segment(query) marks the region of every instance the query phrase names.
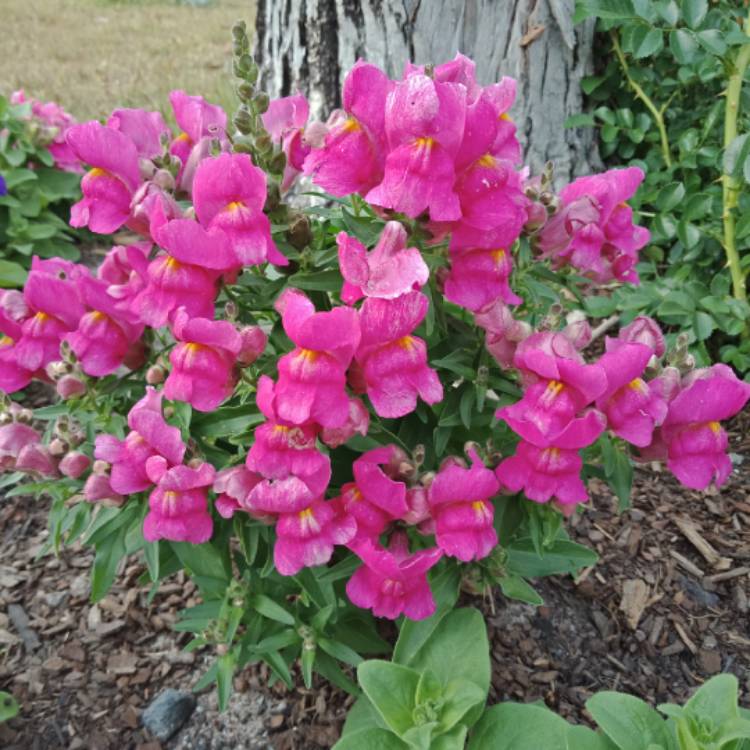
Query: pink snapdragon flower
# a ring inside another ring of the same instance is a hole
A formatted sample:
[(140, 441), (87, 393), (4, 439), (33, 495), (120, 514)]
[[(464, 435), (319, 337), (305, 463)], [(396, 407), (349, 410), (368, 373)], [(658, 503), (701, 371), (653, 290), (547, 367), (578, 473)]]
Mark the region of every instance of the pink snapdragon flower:
[[(437, 82), (461, 84), (466, 91), (467, 101), (470, 103), (474, 102), (483, 90), (476, 80), (476, 65), (474, 61), (461, 53), (457, 53), (454, 59), (433, 67), (431, 75)], [(424, 65), (418, 65), (408, 61), (405, 66), (402, 81), (413, 75), (426, 75), (426, 69)]]
[(261, 264), (267, 261), (282, 266), (288, 265), (288, 261), (278, 250), (271, 236), (270, 223), (263, 211), (267, 193), (265, 172), (253, 165), (250, 155), (226, 153), (204, 159), (196, 170), (193, 185), (193, 200), (196, 213), (201, 224), (210, 230), (219, 229), (227, 235), (236, 259), (236, 266)]
[(340, 427), (335, 427), (322, 428), (320, 436), (321, 440), (330, 448), (336, 448), (344, 444), (357, 434), (362, 436), (366, 436), (369, 428), (369, 413), (366, 407), (360, 399), (354, 398), (349, 399), (349, 415), (347, 421)]
[(392, 535), (389, 548), (385, 549), (370, 539), (358, 539), (350, 543), (350, 547), (364, 563), (347, 582), (346, 591), (350, 600), (359, 607), (372, 610), (374, 616), (395, 619), (402, 614), (412, 620), (421, 620), (433, 615), (436, 606), (427, 578), (427, 573), (442, 557), (443, 551), (437, 547), (409, 553), (406, 534), (398, 533)]
[(167, 424), (162, 414), (162, 406), (163, 392), (147, 386), (145, 396), (133, 406), (128, 415), (128, 425), (131, 431), (124, 440), (105, 434), (96, 436), (94, 458), (111, 464), (111, 485), (116, 494), (129, 495), (146, 490), (152, 483), (146, 468), (147, 461), (154, 456), (161, 456), (171, 465), (181, 464), (185, 453), (186, 447), (182, 440), (180, 430)]
[(132, 312), (119, 309), (117, 300), (108, 294), (106, 282), (85, 275), (78, 282), (78, 288), (81, 299), (88, 310), (80, 319), (76, 330), (65, 335), (64, 340), (68, 342), (80, 362), (82, 370), (88, 375), (95, 377), (102, 377), (116, 371), (124, 362), (132, 346), (140, 339), (144, 327)]
[(294, 424), (303, 424), (312, 420), (325, 427), (341, 427), (347, 422), (349, 415), (349, 398), (346, 393), (346, 372), (360, 339), (360, 327), (356, 310), (339, 306), (328, 312), (316, 313), (312, 302), (301, 292), (289, 288), (277, 299), (276, 308), (281, 314), (284, 330), (296, 345), (295, 349), (281, 358), (278, 363), (279, 378), (276, 388), (276, 409), (280, 418)]
[(415, 74), (397, 83), (386, 99), (385, 123), (389, 146), (383, 180), (367, 194), (366, 200), (372, 204), (404, 213), (413, 218), (428, 210), (432, 221), (454, 221), (461, 218), (461, 206), (454, 187), (456, 177), (454, 160), (460, 146), (463, 135), (466, 110), (466, 90), (462, 84), (439, 82), (425, 75)]
[(93, 233), (110, 234), (118, 230), (130, 217), (131, 201), (135, 192), (141, 183), (138, 152), (135, 144), (125, 133), (106, 127), (95, 121), (71, 127), (67, 135), (67, 141), (78, 160), (93, 167), (84, 176), (81, 183), (83, 199), (72, 206), (70, 224), (75, 227), (87, 226)]
[(539, 446), (522, 439), (517, 445), (515, 455), (503, 460), (494, 472), (503, 486), (512, 492), (523, 491), (527, 498), (538, 503), (546, 503), (554, 497), (564, 508), (588, 501), (588, 494), (580, 475), (583, 463), (578, 450), (591, 444), (600, 436), (606, 425), (606, 420), (600, 412), (589, 410), (585, 417), (574, 421), (577, 425), (565, 431), (552, 442)]
[(174, 138), (170, 146), (170, 153), (180, 159), (181, 165), (177, 178), (179, 189), (190, 193), (196, 168), (202, 159), (209, 155), (212, 140), (216, 139), (224, 146), (226, 142), (227, 115), (220, 106), (208, 103), (202, 96), (191, 96), (180, 90), (170, 92), (169, 98), (177, 124), (182, 132)]
[(181, 306), (172, 317), (171, 330), (178, 343), (170, 353), (169, 358), (172, 368), (164, 386), (164, 394), (168, 399), (189, 402), (196, 410), (207, 412), (215, 410), (221, 402), (232, 394), (237, 378), (235, 363), (242, 348), (242, 339), (234, 326), (227, 321), (216, 321), (198, 317), (190, 318), (185, 308)]
[(618, 339), (627, 342), (633, 342), (648, 345), (655, 356), (659, 358), (666, 352), (666, 346), (663, 334), (659, 325), (654, 319), (647, 316), (637, 316), (631, 323), (621, 328), (618, 335)]
[(83, 489), (83, 494), (86, 501), (93, 503), (97, 502), (109, 507), (118, 507), (124, 504), (125, 500), (124, 496), (114, 491), (111, 486), (110, 479), (107, 475), (94, 472), (90, 474), (85, 483)]
[(528, 323), (514, 319), (512, 313), (508, 307), (501, 299), (497, 299), (475, 313), (474, 319), (477, 326), (485, 330), (485, 346), (503, 370), (512, 366), (518, 344), (531, 334), (531, 329)]
[(25, 472), (44, 477), (55, 477), (59, 476), (58, 467), (58, 462), (51, 454), (47, 445), (40, 442), (34, 442), (32, 441), (23, 446), (20, 450), (16, 459), (14, 469), (16, 471)]
[(750, 398), (750, 384), (738, 379), (730, 367), (722, 364), (716, 364), (711, 367), (693, 371), (683, 379), (680, 390), (670, 402), (668, 412), (661, 429), (660, 441), (666, 446), (668, 467), (681, 483), (693, 489), (705, 489), (713, 480), (719, 487), (725, 482), (732, 470), (731, 460), (727, 455), (728, 437), (720, 422), (730, 418), (741, 411)]
[(70, 478), (77, 479), (88, 469), (91, 464), (91, 459), (85, 454), (79, 451), (71, 451), (64, 455), (59, 464), (58, 468), (61, 474)]
[(197, 469), (182, 465), (168, 468), (165, 459), (156, 456), (148, 462), (149, 479), (157, 485), (149, 497), (149, 511), (144, 520), (143, 533), (145, 540), (151, 542), (163, 539), (179, 542), (186, 541), (195, 544), (205, 543), (211, 537), (213, 530), (213, 521), (208, 510), (207, 491), (214, 481), (216, 473), (214, 467), (207, 463), (202, 463)]
[(316, 439), (319, 428), (314, 424), (295, 425), (281, 419), (278, 415), (274, 382), (266, 375), (259, 378), (256, 403), (268, 420), (256, 428), (254, 442), (249, 451), (246, 460), (247, 469), (266, 478), (251, 491), (248, 502), (256, 511), (274, 514), (302, 509), (324, 494), (331, 477), (330, 459), (316, 448)]
[(277, 571), (283, 575), (295, 575), (304, 567), (311, 567), (327, 563), (330, 559), (335, 545), (348, 544), (356, 533), (356, 523), (352, 517), (336, 513), (335, 506), (328, 502), (317, 500), (301, 510), (292, 513), (282, 514), (277, 521), (276, 530), (277, 539), (274, 548), (274, 561)]
[(571, 341), (561, 333), (536, 333), (525, 339), (517, 348), (514, 359), (514, 365), (525, 373), (526, 387), (522, 399), (516, 403), (498, 410), (495, 415), (504, 421), (521, 437), (537, 446), (554, 445), (556, 440), (568, 431), (582, 428), (581, 418), (575, 419), (576, 415), (586, 406), (602, 395), (607, 387), (607, 374), (600, 365), (586, 365)]
[(23, 104), (29, 102), (31, 106), (31, 115), (41, 127), (40, 140), (48, 149), (54, 160), (55, 167), (60, 170), (77, 173), (84, 172), (79, 161), (66, 141), (67, 132), (75, 123), (75, 119), (58, 104), (54, 102), (44, 102), (34, 99), (27, 99), (24, 91), (22, 89), (12, 93), (10, 97), (11, 104)]
[(426, 284), (429, 278), (429, 270), (417, 248), (406, 248), (407, 233), (401, 222), (389, 221), (385, 226), (375, 247), (368, 253), (364, 246), (356, 238), (341, 232), (337, 237), (339, 265), (345, 281), (341, 294), (342, 300), (351, 305), (363, 296), (392, 299), (412, 290), (417, 290)]
[(596, 400), (597, 408), (606, 415), (609, 429), (616, 435), (636, 446), (645, 447), (651, 444), (654, 428), (664, 422), (667, 412), (667, 402), (641, 378), (654, 351), (646, 344), (607, 339), (607, 351), (597, 362), (605, 370), (607, 377), (607, 389)]
[(281, 146), (286, 157), (286, 163), (281, 185), (282, 191), (287, 191), (293, 184), (297, 176), (303, 169), (305, 159), (311, 150), (311, 145), (305, 140), (305, 129), (309, 116), (309, 103), (302, 93), (290, 96), (271, 100), (267, 111), (261, 115), (261, 119), (273, 142)]
[(380, 416), (391, 418), (404, 416), (415, 409), (418, 396), (429, 404), (437, 403), (443, 398), (443, 389), (436, 372), (428, 366), (426, 343), (411, 333), (426, 316), (429, 304), (426, 296), (415, 290), (392, 300), (373, 298), (366, 299), (360, 312), (361, 342), (356, 354), (357, 363), (362, 367), (367, 393), (376, 411)]
[(552, 257), (557, 266), (569, 264), (601, 283), (615, 279), (636, 284), (640, 282), (635, 267), (638, 261), (638, 251), (648, 243), (650, 234), (647, 229), (633, 225), (632, 210), (625, 202), (633, 196), (645, 175), (638, 166), (619, 169), (613, 169), (601, 174), (579, 178), (560, 192), (561, 209), (548, 220), (540, 234), (539, 245), (544, 257)]
[(445, 283), (445, 298), (476, 313), (499, 298), (507, 304), (519, 304), (523, 301), (510, 289), (509, 280), (512, 269), (512, 259), (510, 251), (501, 247), (496, 249), (475, 249), (451, 251), (451, 271)]
[(469, 454), (472, 466), (467, 469), (456, 462), (450, 462), (438, 472), (429, 487), (428, 496), (431, 514), (434, 519), (437, 545), (446, 554), (466, 562), (485, 558), (499, 542), (493, 525), (494, 507), (490, 499), (499, 491), (499, 483), (493, 472), (487, 467), (473, 449)]
[(328, 130), (323, 147), (313, 149), (304, 161), (304, 173), (312, 176), (315, 183), (332, 195), (342, 196), (354, 193), (364, 194), (382, 180), (386, 146), (385, 129), (386, 100), (391, 83), (383, 72), (374, 65), (358, 60), (347, 75), (343, 87), (343, 111), (334, 112), (328, 122)]
[(256, 485), (263, 480), (262, 476), (249, 470), (243, 466), (234, 466), (218, 471), (213, 485), (213, 489), (217, 496), (215, 503), (216, 509), (223, 518), (232, 518), (235, 512), (239, 511), (246, 512), (259, 520), (274, 520), (274, 516), (269, 516), (256, 512), (250, 505), (248, 501), (249, 494)]
[(386, 474), (382, 467), (388, 465), (397, 453), (395, 446), (389, 445), (367, 451), (354, 462), (353, 467), (355, 482), (344, 485), (338, 501), (343, 511), (357, 520), (357, 538), (366, 537), (377, 538), (391, 521), (404, 517), (409, 512), (406, 500), (406, 487), (403, 482), (394, 480)]
[(224, 273), (237, 268), (236, 260), (227, 236), (219, 230), (207, 231), (196, 222), (188, 219), (180, 219), (167, 222), (156, 233), (158, 243), (168, 252), (159, 255), (149, 263), (142, 255), (134, 251), (128, 250), (128, 260), (146, 282), (145, 287), (132, 298), (131, 308), (145, 323), (155, 328), (165, 325), (171, 313), (180, 307), (185, 307), (190, 316), (213, 319), (218, 278)]
[(22, 450), (31, 445), (41, 444), (41, 437), (37, 430), (28, 425), (14, 421), (0, 426), (0, 471), (10, 471), (15, 469), (17, 459)]
[(116, 300), (116, 310), (131, 313), (133, 299), (146, 286), (146, 280), (137, 270), (131, 260), (131, 256), (137, 259), (136, 265), (140, 269), (147, 268), (147, 261), (151, 248), (151, 242), (138, 242), (127, 246), (113, 246), (108, 252), (97, 270), (97, 278), (107, 283), (107, 293)]
[(107, 127), (125, 134), (135, 144), (139, 157), (148, 160), (161, 156), (164, 150), (163, 141), (171, 138), (171, 132), (160, 112), (156, 111), (147, 111), (136, 108), (121, 108), (113, 111), (106, 123)]

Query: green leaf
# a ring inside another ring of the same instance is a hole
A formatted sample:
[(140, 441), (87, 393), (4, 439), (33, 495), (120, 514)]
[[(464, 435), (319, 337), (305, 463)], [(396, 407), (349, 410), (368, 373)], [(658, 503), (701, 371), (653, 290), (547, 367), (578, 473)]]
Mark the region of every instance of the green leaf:
[(597, 733), (587, 727), (579, 726), (569, 726), (566, 734), (567, 750), (618, 750), (617, 746), (612, 743), (606, 736)]
[(631, 1), (629, 0), (577, 0), (573, 22), (578, 23), (592, 16), (607, 20), (621, 21), (636, 18)]
[(675, 0), (659, 0), (658, 2), (654, 3), (656, 10), (665, 22), (670, 26), (675, 26), (679, 20), (680, 14), (680, 9)]
[(441, 733), (449, 731), (465, 718), (472, 709), (484, 706), (487, 694), (483, 689), (473, 682), (463, 679), (458, 679), (448, 684), (442, 692), (444, 703), (439, 720), (439, 729)]
[(632, 33), (630, 40), (630, 48), (634, 57), (640, 59), (657, 54), (663, 47), (663, 35), (661, 29), (651, 28), (640, 23)]
[(693, 224), (685, 221), (679, 221), (677, 227), (677, 236), (686, 249), (691, 249), (697, 245), (701, 238), (701, 233), (699, 228)]
[(670, 211), (675, 207), (682, 202), (685, 196), (686, 192), (684, 184), (680, 182), (672, 182), (660, 190), (656, 199), (656, 205), (660, 212), (666, 212)]
[(17, 263), (0, 259), (0, 287), (5, 288), (19, 288), (24, 286), (27, 276), (27, 272), (22, 266)]
[(9, 693), (4, 691), (0, 691), (0, 723), (7, 721), (15, 717), (20, 712), (20, 707), (16, 699)]
[(387, 726), (400, 736), (404, 735), (413, 725), (413, 715), (416, 692), (420, 677), (417, 671), (401, 665), (381, 660), (371, 660), (361, 663), (357, 669), (357, 676), (359, 684)]
[(594, 695), (586, 703), (586, 708), (603, 731), (618, 747), (630, 750), (648, 750), (652, 744), (666, 749), (671, 747), (670, 736), (666, 724), (656, 711), (637, 697), (609, 691), (605, 691)]
[(609, 297), (599, 296), (589, 296), (584, 299), (584, 305), (586, 309), (593, 317), (602, 318), (609, 316), (617, 309), (617, 301)]
[(381, 728), (373, 727), (353, 732), (345, 735), (333, 746), (333, 750), (408, 750), (409, 746), (390, 731)]
[[(567, 745), (566, 734), (570, 725), (547, 708), (531, 704), (519, 704), (507, 702), (494, 706), (486, 711), (473, 733), (467, 750), (575, 750)], [(629, 746), (626, 750), (635, 750)]]
[(588, 113), (578, 113), (567, 118), (563, 126), (567, 128), (595, 126), (595, 121), (593, 115)]
[(741, 174), (744, 164), (750, 153), (750, 133), (745, 133), (735, 137), (725, 151), (723, 159), (723, 165), (724, 173), (733, 176), (737, 177)]
[(503, 578), (499, 581), (503, 594), (509, 598), (521, 601), (537, 606), (543, 605), (543, 599), (533, 587), (529, 583), (519, 576), (515, 575), (511, 575)]
[(436, 574), (430, 576), (430, 584), (436, 604), (436, 612), (428, 618), (418, 621), (409, 620), (405, 618), (402, 622), (398, 639), (395, 645), (392, 658), (394, 662), (408, 665), (427, 641), (445, 616), (452, 611), (458, 596), (460, 577), (457, 567), (453, 565), (447, 565)]
[(346, 645), (340, 642), (322, 637), (318, 639), (318, 645), (327, 653), (338, 660), (356, 667), (363, 661), (362, 657), (352, 649)]
[(103, 598), (113, 583), (119, 563), (126, 554), (125, 541), (127, 526), (122, 524), (115, 532), (110, 534), (97, 543), (95, 559), (93, 565), (91, 581), (91, 601), (96, 602)]
[(669, 46), (677, 62), (683, 65), (691, 65), (695, 60), (698, 49), (698, 44), (695, 36), (692, 32), (685, 29), (678, 29), (670, 32), (669, 39)]
[(727, 52), (727, 44), (725, 40), (723, 32), (717, 29), (708, 29), (695, 34), (700, 45), (706, 50), (711, 53), (721, 57)]
[(712, 316), (702, 311), (695, 312), (693, 319), (693, 329), (698, 340), (702, 341), (708, 338), (716, 328), (716, 324)]
[(682, 0), (681, 5), (682, 16), (686, 23), (691, 29), (695, 29), (699, 27), (705, 19), (708, 12), (708, 0)]
[(594, 551), (582, 545), (562, 539), (556, 541), (551, 547), (547, 548), (541, 558), (537, 553), (532, 539), (526, 538), (512, 542), (507, 549), (508, 557), (508, 569), (514, 573), (525, 578), (532, 578), (565, 573), (574, 573), (595, 563), (599, 557)]
[(233, 653), (229, 652), (219, 657), (217, 664), (217, 685), (219, 710), (223, 712), (227, 708), (232, 691), (233, 685), (233, 678), (235, 667), (235, 659)]
[(330, 270), (310, 273), (297, 273), (288, 278), (288, 285), (307, 291), (325, 291), (329, 292), (340, 291), (343, 281), (341, 275), (338, 271)]
[(266, 618), (288, 625), (295, 625), (295, 617), (271, 598), (263, 594), (255, 594), (250, 599), (248, 603), (250, 607), (254, 609)]
[(720, 674), (710, 679), (699, 688), (684, 706), (684, 713), (696, 719), (710, 719), (714, 726), (722, 726), (723, 724), (739, 717), (738, 706), (738, 680), (733, 674)]
[(228, 568), (228, 559), (223, 555), (210, 543), (205, 543), (197, 545), (186, 542), (170, 542), (170, 545), (181, 562), (194, 576), (195, 581), (204, 593), (219, 596), (223, 595), (231, 577)]

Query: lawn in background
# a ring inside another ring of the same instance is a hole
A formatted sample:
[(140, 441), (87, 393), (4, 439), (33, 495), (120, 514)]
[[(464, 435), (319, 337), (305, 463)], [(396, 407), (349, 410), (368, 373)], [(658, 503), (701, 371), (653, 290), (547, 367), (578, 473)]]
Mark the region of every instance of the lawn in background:
[(251, 25), (254, 19), (254, 0), (215, 0), (207, 7), (195, 7), (173, 0), (0, 0), (0, 93), (5, 94), (22, 87), (30, 97), (59, 102), (79, 120), (104, 117), (117, 107), (142, 107), (167, 111), (169, 90), (180, 88), (232, 109), (233, 97), (230, 80), (231, 25), (242, 17)]

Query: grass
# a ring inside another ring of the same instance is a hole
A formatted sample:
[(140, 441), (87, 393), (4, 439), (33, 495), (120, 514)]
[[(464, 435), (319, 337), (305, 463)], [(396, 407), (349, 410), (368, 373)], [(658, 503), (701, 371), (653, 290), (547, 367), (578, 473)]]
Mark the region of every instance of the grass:
[(207, 7), (193, 7), (175, 0), (0, 0), (1, 37), (3, 50), (0, 72), (0, 93), (7, 95), (15, 89), (24, 88), (28, 96), (59, 102), (79, 120), (104, 117), (117, 107), (140, 107), (168, 111), (168, 92), (180, 88), (192, 94), (199, 94), (231, 111), (234, 101), (230, 78), (231, 25), (243, 17), (251, 28), (254, 21), (254, 0), (216, 0)]

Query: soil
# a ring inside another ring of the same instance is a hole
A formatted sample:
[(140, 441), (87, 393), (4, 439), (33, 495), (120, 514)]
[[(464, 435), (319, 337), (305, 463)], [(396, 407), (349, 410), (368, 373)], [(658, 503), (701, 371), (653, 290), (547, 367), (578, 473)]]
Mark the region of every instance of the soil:
[[(539, 608), (505, 600), (499, 595), (493, 603), (474, 598), (471, 603), (485, 610), (492, 644), (493, 680), (489, 702), (542, 700), (571, 720), (586, 721), (584, 702), (596, 689), (626, 690), (653, 703), (682, 701), (710, 675), (726, 670), (738, 675), (745, 697), (750, 693), (750, 635), (748, 609), (750, 593), (750, 459), (740, 464), (720, 492), (697, 493), (682, 488), (668, 473), (637, 469), (634, 508), (618, 516), (614, 499), (605, 487), (592, 487), (593, 507), (575, 518), (572, 537), (597, 549), (601, 562), (578, 577), (552, 577), (536, 584), (546, 603)], [(325, 684), (288, 691), (280, 684), (268, 690), (263, 669), (238, 674), (229, 710), (220, 715), (211, 688), (199, 695), (197, 711), (176, 737), (162, 745), (140, 727), (140, 713), (163, 688), (190, 689), (206, 667), (208, 656), (181, 651), (189, 637), (170, 630), (179, 610), (196, 602), (194, 584), (178, 575), (163, 584), (150, 606), (136, 582), (142, 568), (134, 563), (126, 568), (107, 597), (93, 606), (88, 600), (91, 552), (80, 548), (64, 550), (58, 558), (36, 556), (46, 538), (47, 501), (17, 498), (0, 505), (0, 689), (14, 693), (23, 707), (19, 716), (0, 727), (0, 746), (16, 750), (57, 749), (220, 750), (224, 748), (271, 748), (278, 750), (328, 748), (335, 742), (351, 698)], [(732, 424), (731, 452), (750, 457), (747, 414)]]

